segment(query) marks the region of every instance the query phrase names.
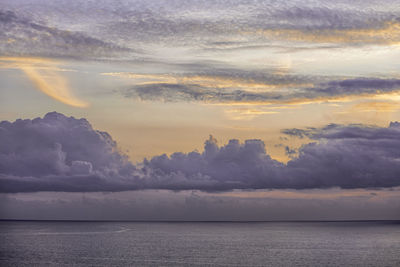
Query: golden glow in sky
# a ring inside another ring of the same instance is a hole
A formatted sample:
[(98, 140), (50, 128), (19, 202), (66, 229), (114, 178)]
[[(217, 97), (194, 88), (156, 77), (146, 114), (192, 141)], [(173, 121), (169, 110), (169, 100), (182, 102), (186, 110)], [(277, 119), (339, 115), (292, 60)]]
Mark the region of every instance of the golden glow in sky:
[[(227, 2), (223, 5), (212, 1), (183, 5), (167, 5), (142, 3), (140, 7), (124, 1), (115, 4), (116, 13), (105, 3), (101, 13), (91, 11), (99, 7), (86, 3), (79, 12), (66, 1), (61, 9), (37, 5), (33, 11), (26, 5), (7, 2), (7, 12), (3, 14), (4, 36), (0, 36), (0, 77), (3, 82), (1, 119), (15, 119), (24, 116), (40, 116), (52, 110), (87, 118), (98, 128), (109, 132), (134, 161), (162, 153), (201, 150), (205, 139), (212, 133), (222, 144), (232, 138), (245, 139), (257, 138), (266, 142), (268, 152), (275, 158), (285, 162), (289, 159), (283, 147), (290, 144), (298, 148), (304, 140), (282, 140), (281, 129), (296, 127), (318, 127), (332, 123), (358, 123), (386, 125), (392, 120), (400, 119), (398, 103), (400, 90), (399, 7), (391, 2), (345, 3), (339, 4), (321, 0), (314, 3), (304, 2), (264, 1), (250, 4)], [(36, 105), (28, 105), (24, 93), (31, 94), (34, 88), (50, 98), (39, 98)], [(142, 10), (150, 10), (144, 17)]]

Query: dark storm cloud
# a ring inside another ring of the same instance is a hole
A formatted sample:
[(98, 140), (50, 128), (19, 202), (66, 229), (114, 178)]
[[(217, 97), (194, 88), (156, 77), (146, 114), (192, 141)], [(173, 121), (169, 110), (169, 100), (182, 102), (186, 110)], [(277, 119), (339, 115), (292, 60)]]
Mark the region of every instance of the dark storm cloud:
[(121, 47), (105, 41), (91, 37), (85, 33), (63, 30), (37, 23), (29, 19), (17, 16), (17, 14), (11, 11), (0, 10), (0, 54), (8, 56), (35, 56), (58, 57), (86, 58), (91, 57), (110, 57), (133, 51), (127, 48)]
[(219, 191), (237, 189), (296, 189), (340, 187), (345, 188), (373, 188), (394, 187), (400, 185), (400, 140), (400, 126), (396, 121), (386, 128), (360, 125), (329, 125), (323, 128), (310, 128), (302, 130), (285, 130), (286, 134), (305, 136), (315, 141), (304, 145), (298, 151), (298, 156), (294, 157), (286, 164), (274, 160), (267, 154), (264, 143), (260, 140), (247, 140), (243, 143), (231, 139), (227, 145), (219, 146), (214, 138), (210, 137), (205, 143), (204, 152), (176, 153), (154, 157), (134, 166), (118, 151), (115, 143), (107, 133), (94, 130), (85, 119), (77, 119), (53, 112), (46, 115), (43, 119), (8, 121), (0, 122), (0, 192), (68, 191), (73, 192), (104, 191), (120, 191), (146, 189), (151, 189)]
[[(311, 83), (313, 79), (309, 77), (302, 77), (278, 75), (275, 78), (273, 75), (261, 77), (250, 73), (242, 74), (242, 76), (235, 75), (234, 71), (231, 75), (222, 75), (216, 74), (208, 76), (201, 74), (205, 79), (215, 79), (214, 83), (215, 87), (198, 83), (187, 83), (149, 82), (143, 85), (135, 85), (127, 89), (122, 90), (122, 94), (128, 98), (136, 98), (141, 100), (173, 102), (184, 101), (193, 101), (217, 103), (220, 102), (262, 102), (283, 103), (312, 100), (321, 101), (349, 96), (364, 95), (376, 95), (388, 93), (400, 90), (400, 79), (360, 78), (337, 80), (318, 83), (318, 79), (322, 80), (321, 76), (313, 78), (316, 83), (314, 87), (305, 87), (301, 84)], [(260, 89), (265, 85), (264, 91), (246, 90), (246, 87), (251, 88), (255, 83)], [(224, 79), (233, 83), (229, 87), (219, 82), (218, 79)], [(271, 86), (281, 87), (279, 91), (272, 91), (268, 89)], [(293, 84), (298, 84), (298, 86), (293, 87)], [(190, 80), (191, 76), (186, 76)]]

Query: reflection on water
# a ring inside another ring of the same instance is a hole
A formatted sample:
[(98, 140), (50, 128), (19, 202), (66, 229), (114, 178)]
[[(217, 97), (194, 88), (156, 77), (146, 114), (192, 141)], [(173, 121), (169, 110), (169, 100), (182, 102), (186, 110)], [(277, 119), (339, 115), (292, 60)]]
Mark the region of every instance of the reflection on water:
[(0, 222), (0, 266), (38, 266), (49, 265), (56, 266), (69, 265), (82, 266), (86, 265), (105, 266), (183, 266), (187, 265), (212, 266), (400, 266), (400, 223), (396, 222), (289, 222), (245, 223), (177, 223), (111, 222), (25, 222)]

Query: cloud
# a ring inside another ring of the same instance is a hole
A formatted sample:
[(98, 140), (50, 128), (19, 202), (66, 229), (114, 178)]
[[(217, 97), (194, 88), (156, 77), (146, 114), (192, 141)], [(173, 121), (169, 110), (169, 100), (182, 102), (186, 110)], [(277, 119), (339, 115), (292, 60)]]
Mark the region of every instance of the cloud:
[(104, 41), (91, 37), (86, 33), (63, 30), (32, 21), (31, 19), (19, 16), (13, 11), (0, 10), (0, 53), (4, 56), (17, 56), (56, 57), (62, 57), (82, 59), (83, 58), (108, 58), (119, 54), (123, 54), (128, 52), (132, 52), (133, 50), (121, 47), (110, 42)]
[(400, 88), (400, 79), (394, 79), (372, 78), (352, 78), (354, 79), (335, 80), (323, 83), (321, 87), (317, 87), (313, 89), (310, 89), (311, 93), (330, 96), (341, 95), (367, 94), (373, 94), (386, 93), (399, 90)]
[(55, 190), (78, 191), (84, 189), (97, 188), (101, 190), (100, 184), (107, 185), (107, 179), (114, 177), (120, 177), (134, 168), (124, 155), (118, 152), (116, 144), (107, 132), (94, 131), (86, 119), (69, 118), (54, 112), (46, 114), (43, 118), (37, 118), (33, 120), (18, 120), (12, 123), (7, 121), (0, 122), (1, 147), (0, 152), (0, 167), (1, 191), (8, 191), (31, 190), (35, 187), (39, 190)]
[(322, 128), (291, 129), (283, 131), (287, 134), (307, 137), (313, 141), (298, 148), (298, 157), (294, 156), (286, 165), (271, 158), (266, 151), (263, 140), (247, 140), (243, 143), (231, 139), (227, 145), (219, 146), (212, 136), (206, 141), (203, 152), (175, 153), (169, 156), (165, 155), (156, 156), (134, 166), (118, 149), (114, 140), (105, 132), (94, 130), (85, 119), (77, 119), (53, 112), (41, 118), (30, 120), (4, 121), (0, 123), (0, 192), (68, 191), (73, 192), (102, 191), (120, 191), (146, 189), (188, 190), (219, 191), (241, 189), (303, 189), (339, 187), (344, 188), (388, 188), (400, 185), (399, 172), (400, 174), (400, 130), (399, 123), (393, 121), (388, 128), (383, 127), (360, 125), (338, 125), (332, 124)]
[(377, 139), (375, 140), (384, 139), (395, 139), (399, 132), (400, 128), (398, 122), (391, 122), (388, 128), (382, 128), (375, 126), (370, 126), (359, 124), (351, 124), (346, 126), (342, 125), (334, 124), (330, 124), (322, 128), (313, 128), (299, 129), (295, 128), (282, 130), (282, 133), (289, 135), (301, 137), (307, 137), (311, 139), (318, 140), (322, 139), (327, 140), (342, 139), (351, 138), (355, 139), (359, 138), (364, 139)]
[(144, 170), (152, 179), (161, 180), (166, 178), (176, 180), (175, 188), (188, 189), (194, 189), (193, 182), (198, 183), (197, 188), (207, 190), (222, 190), (252, 188), (267, 188), (273, 186), (279, 177), (279, 171), (283, 168), (283, 164), (272, 159), (265, 151), (265, 144), (260, 140), (246, 140), (244, 144), (240, 144), (238, 140), (230, 140), (226, 146), (219, 147), (216, 140), (212, 136), (205, 142), (204, 153), (199, 153), (194, 151), (187, 154), (181, 153), (174, 153), (169, 157), (165, 155), (157, 156), (148, 161), (144, 162)]
[(48, 59), (36, 58), (30, 58), (22, 57), (18, 58), (8, 57), (0, 57), (0, 67), (11, 68), (16, 68), (22, 70), (32, 82), (37, 89), (54, 99), (68, 105), (76, 107), (87, 107), (89, 104), (73, 95), (70, 88), (69, 88), (67, 79), (59, 73), (60, 69), (58, 67), (59, 63), (56, 61)]
[[(337, 6), (324, 2), (320, 2), (311, 4), (302, 2), (284, 3), (280, 1), (266, 1), (262, 2), (250, 1), (214, 1), (192, 2), (179, 1), (166, 7), (156, 3), (151, 5), (141, 2), (130, 6), (125, 4), (104, 28), (105, 35), (130, 41), (161, 42), (200, 47), (208, 49), (213, 48), (226, 44), (238, 47), (253, 45), (273, 45), (277, 42), (286, 42), (316, 44), (326, 43), (344, 45), (385, 45), (398, 44), (400, 37), (398, 33), (398, 10), (390, 8), (388, 2), (379, 6), (369, 3), (354, 3), (344, 6)], [(381, 12), (376, 11), (379, 7)], [(386, 4), (387, 8), (382, 10)]]
[(281, 98), (280, 94), (268, 92), (260, 93), (235, 89), (237, 90), (223, 90), (212, 88), (204, 87), (198, 84), (182, 84), (160, 83), (152, 83), (154, 84), (135, 85), (123, 92), (124, 96), (130, 98), (137, 98), (141, 100), (173, 102), (186, 101), (196, 101), (210, 103), (216, 103), (223, 102), (221, 103), (240, 102), (254, 102), (258, 103), (263, 102), (270, 102), (277, 98)]
[(348, 101), (356, 97), (372, 98), (376, 96), (389, 97), (400, 90), (400, 79), (392, 78), (346, 78), (326, 81), (326, 78), (318, 77), (306, 77), (287, 75), (270, 75), (247, 72), (234, 71), (230, 74), (216, 71), (214, 75), (203, 74), (173, 75), (158, 75), (122, 74), (106, 74), (109, 75), (126, 77), (137, 81), (135, 85), (121, 91), (125, 97), (151, 101), (161, 101), (170, 102), (189, 101), (210, 103), (245, 104), (300, 104), (316, 102), (341, 101)]
[[(278, 48), (289, 49), (316, 48), (376, 45), (399, 45), (399, 11), (397, 6), (389, 1), (384, 1), (378, 5), (372, 2), (354, 2), (337, 5), (324, 1), (313, 2), (253, 1), (206, 1), (198, 2), (177, 1), (173, 3), (134, 1), (122, 1), (111, 5), (105, 2), (75, 1), (73, 5), (68, 1), (42, 1), (40, 5), (19, 4), (12, 1), (2, 1), (3, 6), (0, 15), (0, 51), (3, 55), (12, 56), (70, 57), (78, 59), (90, 59), (116, 58), (125, 59), (131, 55), (140, 56), (137, 52), (143, 49), (154, 55), (158, 53), (157, 44), (166, 47), (189, 47), (202, 52), (220, 48), (224, 45), (228, 48)], [(102, 12), (92, 12), (99, 9)]]
[(332, 124), (320, 129), (307, 129), (299, 133), (317, 141), (312, 143), (307, 144), (300, 148), (298, 157), (288, 162), (287, 167), (288, 175), (292, 177), (296, 177), (297, 181), (305, 182), (309, 187), (316, 183), (323, 187), (338, 186), (344, 188), (367, 187), (386, 187), (400, 183), (399, 174), (400, 170), (399, 165), (400, 154), (398, 151), (400, 144), (399, 140), (400, 128), (397, 123), (391, 123), (388, 128), (382, 128), (373, 126), (357, 125), (353, 125), (345, 126)]
[[(291, 75), (282, 75), (274, 73), (276, 70), (270, 70), (271, 75), (265, 71), (250, 71), (227, 68), (213, 68), (210, 64), (202, 68), (206, 68), (193, 73), (177, 74), (152, 74), (130, 73), (119, 72), (113, 73), (101, 73), (104, 75), (129, 79), (140, 82), (139, 85), (154, 84), (158, 83), (165, 84), (198, 84), (199, 86), (211, 88), (248, 88), (254, 91), (264, 89), (276, 89), (284, 87), (289, 88), (312, 85), (306, 77)], [(185, 66), (185, 69), (190, 69), (190, 66)]]
[[(283, 131), (286, 133), (301, 136), (306, 136), (316, 141), (302, 146), (298, 152), (298, 157), (294, 157), (285, 165), (271, 159), (265, 152), (263, 142), (259, 140), (248, 140), (243, 145), (232, 139), (226, 146), (217, 147), (215, 142), (210, 139), (206, 144), (203, 154), (186, 155), (180, 154), (153, 158), (148, 165), (150, 169), (160, 171), (162, 176), (183, 172), (188, 179), (199, 172), (220, 182), (213, 187), (221, 189), (246, 188), (293, 188), (297, 189), (314, 188), (328, 188), (332, 187), (351, 188), (386, 187), (396, 186), (400, 184), (399, 174), (400, 144), (399, 140), (400, 130), (397, 123), (393, 123), (387, 128), (358, 125), (343, 126), (331, 124), (321, 129), (312, 128), (303, 130), (295, 129)], [(213, 153), (209, 152), (212, 143)], [(193, 159), (197, 159), (197, 163), (193, 163)], [(184, 166), (191, 166), (187, 170)], [(206, 156), (210, 154), (214, 157)]]
[(63, 220), (146, 220), (203, 221), (252, 221), (291, 220), (396, 220), (400, 219), (400, 200), (398, 191), (380, 190), (334, 190), (307, 190), (296, 192), (289, 190), (274, 190), (238, 191), (219, 193), (207, 193), (196, 191), (187, 191), (175, 192), (164, 190), (151, 190), (131, 192), (94, 193), (75, 193), (51, 192), (12, 194), (0, 194), (0, 219)]
[(400, 24), (397, 20), (390, 20), (388, 21), (380, 21), (376, 23), (378, 27), (374, 25), (371, 27), (367, 24), (360, 28), (353, 27), (349, 28), (334, 29), (330, 28), (306, 28), (306, 27), (298, 29), (290, 28), (264, 29), (257, 30), (252, 34), (260, 34), (269, 38), (285, 40), (297, 42), (320, 43), (324, 43), (348, 45), (398, 45), (400, 41), (400, 36), (399, 32)]

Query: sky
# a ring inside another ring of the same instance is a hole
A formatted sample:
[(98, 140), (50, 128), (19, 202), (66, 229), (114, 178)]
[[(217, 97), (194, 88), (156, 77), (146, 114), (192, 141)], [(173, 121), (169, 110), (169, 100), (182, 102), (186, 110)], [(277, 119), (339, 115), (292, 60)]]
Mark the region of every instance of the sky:
[(0, 219), (182, 220), (329, 220), (400, 219), (400, 20), (400, 6), (396, 0), (362, 1), (301, 1), (203, 0), (101, 1), (67, 0), (1, 0), (0, 9)]

